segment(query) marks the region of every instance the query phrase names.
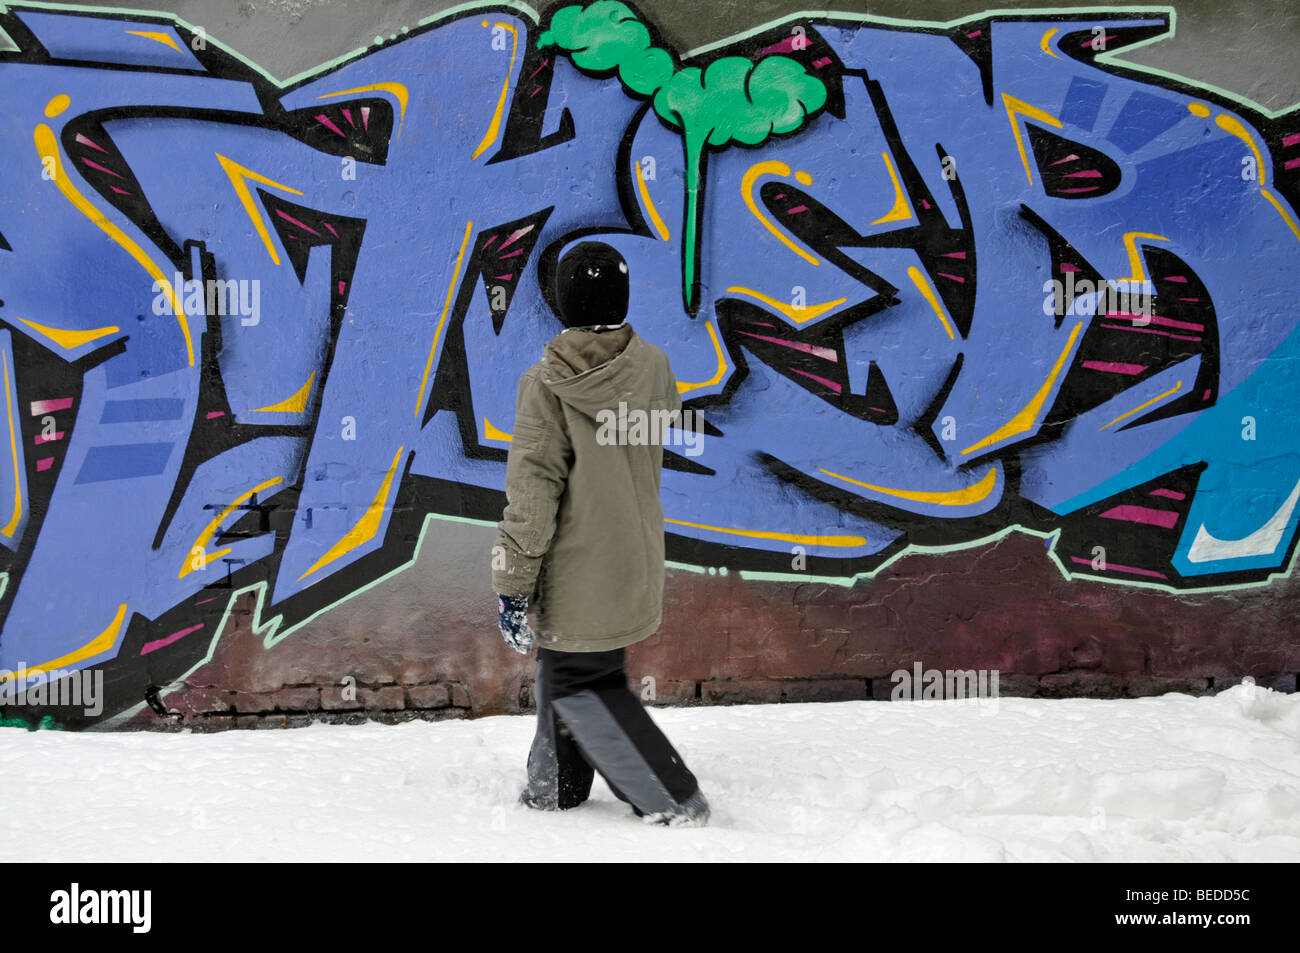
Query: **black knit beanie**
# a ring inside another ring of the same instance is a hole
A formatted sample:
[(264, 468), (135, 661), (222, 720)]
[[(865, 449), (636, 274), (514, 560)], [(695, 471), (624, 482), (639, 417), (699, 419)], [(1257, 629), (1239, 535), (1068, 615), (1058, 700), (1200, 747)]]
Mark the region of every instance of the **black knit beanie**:
[(628, 305), (629, 285), (627, 264), (619, 252), (607, 244), (590, 241), (579, 243), (562, 257), (558, 265), (556, 276), (556, 296), (562, 322), (569, 328), (605, 324), (619, 324), (625, 320)]

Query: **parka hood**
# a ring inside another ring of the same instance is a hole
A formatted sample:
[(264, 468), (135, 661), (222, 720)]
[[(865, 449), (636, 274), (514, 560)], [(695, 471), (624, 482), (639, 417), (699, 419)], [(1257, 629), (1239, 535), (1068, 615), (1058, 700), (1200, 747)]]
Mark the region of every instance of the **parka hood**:
[(620, 400), (631, 406), (644, 406), (652, 394), (655, 378), (643, 348), (644, 342), (626, 322), (610, 330), (599, 331), (575, 327), (556, 335), (545, 347), (542, 360), (542, 382), (558, 399), (593, 420), (602, 408), (617, 411)]

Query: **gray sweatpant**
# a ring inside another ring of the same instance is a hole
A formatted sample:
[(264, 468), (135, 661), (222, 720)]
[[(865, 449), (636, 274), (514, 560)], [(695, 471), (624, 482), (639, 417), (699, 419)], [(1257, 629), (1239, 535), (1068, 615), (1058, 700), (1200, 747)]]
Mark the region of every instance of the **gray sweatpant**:
[(630, 804), (636, 814), (671, 823), (685, 821), (704, 822), (709, 808), (696, 779), (628, 686), (623, 648), (606, 652), (568, 653), (540, 648), (535, 691), (538, 713), (537, 729), (528, 758), (528, 783), (523, 799), (532, 806), (551, 810), (573, 808), (588, 799), (595, 773), (601, 774), (616, 797)]

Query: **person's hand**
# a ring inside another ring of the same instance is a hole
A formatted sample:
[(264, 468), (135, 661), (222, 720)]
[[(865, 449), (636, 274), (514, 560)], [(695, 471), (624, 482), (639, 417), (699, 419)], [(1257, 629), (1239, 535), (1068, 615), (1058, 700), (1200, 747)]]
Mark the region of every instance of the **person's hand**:
[(529, 625), (527, 618), (528, 599), (524, 597), (498, 595), (499, 619), (500, 629), (505, 642), (521, 654), (528, 654), (534, 642), (534, 634)]

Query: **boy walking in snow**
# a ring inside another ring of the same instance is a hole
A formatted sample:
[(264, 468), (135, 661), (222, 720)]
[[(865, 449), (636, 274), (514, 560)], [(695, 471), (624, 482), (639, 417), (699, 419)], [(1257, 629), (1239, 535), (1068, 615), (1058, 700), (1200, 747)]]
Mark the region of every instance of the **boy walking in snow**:
[[(636, 814), (661, 823), (706, 823), (710, 810), (695, 778), (627, 685), (624, 648), (651, 636), (661, 625), (664, 576), (663, 515), (659, 496), (663, 441), (609, 440), (610, 426), (598, 424), (621, 409), (680, 414), (681, 402), (666, 354), (627, 325), (628, 275), (626, 263), (614, 248), (597, 242), (582, 242), (563, 257), (556, 272), (556, 296), (565, 328), (548, 343), (541, 359), (520, 379), (506, 481), (507, 502), (494, 551), (493, 584), (498, 596), (501, 632), (507, 643), (523, 654), (538, 643), (536, 688), (538, 724), (528, 759), (528, 782), (520, 800), (531, 807), (550, 810), (574, 808), (588, 798), (596, 771)], [(530, 604), (538, 610), (536, 637), (526, 621)]]

